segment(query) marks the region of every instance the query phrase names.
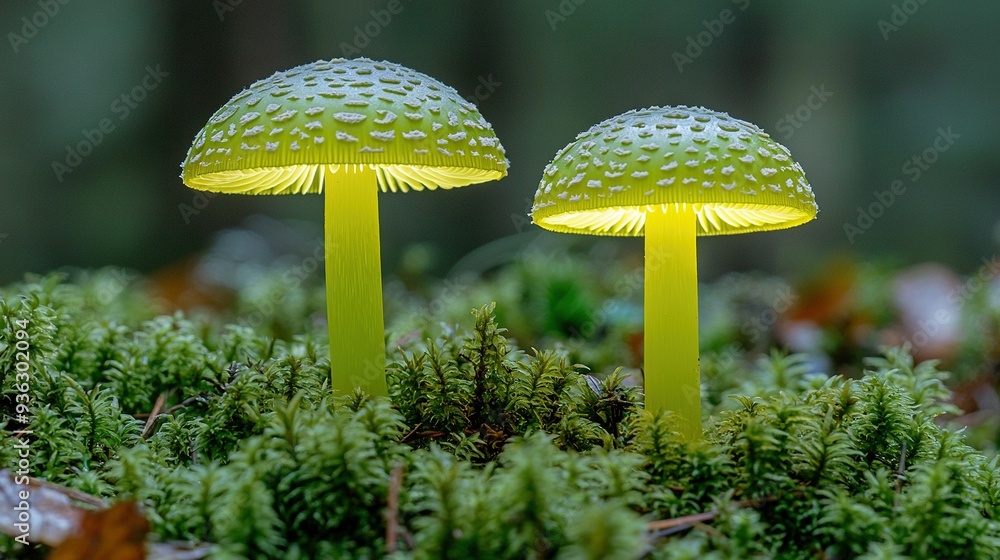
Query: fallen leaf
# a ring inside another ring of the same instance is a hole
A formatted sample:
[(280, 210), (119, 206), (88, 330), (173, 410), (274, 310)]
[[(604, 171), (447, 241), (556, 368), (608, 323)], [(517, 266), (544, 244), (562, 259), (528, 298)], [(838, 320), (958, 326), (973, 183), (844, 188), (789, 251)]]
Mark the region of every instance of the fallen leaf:
[(77, 531), (56, 547), (49, 556), (49, 560), (89, 560), (93, 559), (112, 560), (146, 560), (146, 537), (150, 530), (150, 525), (134, 502), (119, 502), (107, 510), (84, 513)]
[[(0, 532), (32, 545), (40, 544), (55, 547), (49, 558), (60, 560), (129, 560), (134, 559), (157, 560), (200, 560), (207, 556), (212, 548), (210, 544), (170, 543), (161, 542), (146, 544), (146, 536), (149, 531), (148, 523), (139, 512), (135, 504), (123, 502), (108, 510), (104, 500), (80, 491), (43, 480), (19, 476), (9, 470), (0, 470)], [(27, 499), (22, 499), (23, 492), (27, 492)], [(27, 514), (27, 523), (20, 519)]]
[(74, 504), (75, 498), (58, 486), (46, 484), (31, 478), (18, 476), (8, 470), (2, 470), (0, 474), (0, 531), (22, 541), (55, 545), (63, 541), (78, 525), (84, 510)]

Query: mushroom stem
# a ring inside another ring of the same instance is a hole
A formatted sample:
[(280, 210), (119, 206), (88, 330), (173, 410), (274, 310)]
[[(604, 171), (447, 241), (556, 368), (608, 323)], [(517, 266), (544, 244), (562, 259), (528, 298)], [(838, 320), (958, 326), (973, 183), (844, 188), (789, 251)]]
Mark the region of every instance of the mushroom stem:
[(647, 211), (645, 218), (644, 321), (644, 388), (646, 409), (651, 411), (666, 410), (675, 412), (681, 422), (680, 431), (691, 440), (699, 439), (701, 434), (696, 239), (696, 213), (689, 204), (678, 203)]
[(388, 394), (385, 378), (385, 347), (381, 279), (377, 176), (374, 170), (365, 164), (335, 172), (327, 165), (324, 171), (326, 287), (331, 367), (331, 385), (336, 394), (345, 395), (359, 387), (372, 396), (384, 396)]

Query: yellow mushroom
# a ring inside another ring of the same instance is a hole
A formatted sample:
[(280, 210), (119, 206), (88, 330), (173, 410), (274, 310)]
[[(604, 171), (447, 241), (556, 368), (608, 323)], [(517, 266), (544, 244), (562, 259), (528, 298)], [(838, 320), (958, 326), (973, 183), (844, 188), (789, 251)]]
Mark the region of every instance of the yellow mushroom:
[(458, 187), (503, 178), (509, 168), (504, 149), (475, 106), (460, 97), (455, 90), (426, 75), (400, 65), (360, 58), (314, 62), (275, 74), (248, 87), (219, 109), (195, 138), (182, 167), (182, 179), (187, 186), (207, 191), (247, 194), (324, 193), (327, 302), (333, 389), (343, 395), (359, 387), (372, 395), (386, 395), (384, 333), (377, 191), (402, 191)]
[(693, 438), (700, 436), (700, 393), (697, 303), (696, 235), (718, 235), (789, 228), (814, 219), (818, 208), (802, 169), (786, 149), (753, 124), (711, 110), (680, 106), (634, 110), (595, 125), (559, 152), (545, 170), (534, 199), (531, 216), (536, 224), (551, 231), (619, 236), (645, 236), (644, 357), (645, 407), (650, 410), (673, 410), (681, 417), (684, 433)]

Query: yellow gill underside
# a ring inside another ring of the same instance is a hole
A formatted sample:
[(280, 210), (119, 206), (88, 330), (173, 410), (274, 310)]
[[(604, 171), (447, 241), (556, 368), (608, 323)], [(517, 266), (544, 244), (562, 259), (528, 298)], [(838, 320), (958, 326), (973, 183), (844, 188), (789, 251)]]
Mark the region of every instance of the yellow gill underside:
[(713, 235), (751, 231), (757, 231), (788, 228), (809, 221), (814, 217), (800, 209), (785, 206), (714, 203), (694, 204), (678, 203), (609, 208), (564, 212), (535, 220), (543, 227), (554, 226), (549, 229), (609, 235), (638, 236), (643, 234), (647, 212), (673, 213), (682, 207), (691, 207), (697, 215), (698, 235)]
[[(331, 173), (353, 173), (362, 165), (348, 164), (334, 164), (326, 165), (301, 164), (281, 167), (223, 171), (186, 178), (187, 186), (203, 190), (239, 194), (293, 194), (322, 192), (324, 181), (324, 169), (328, 167)], [(391, 192), (442, 188), (447, 189), (499, 179), (504, 175), (501, 171), (454, 167), (439, 167), (404, 165), (379, 165), (363, 164), (375, 170), (381, 190)]]

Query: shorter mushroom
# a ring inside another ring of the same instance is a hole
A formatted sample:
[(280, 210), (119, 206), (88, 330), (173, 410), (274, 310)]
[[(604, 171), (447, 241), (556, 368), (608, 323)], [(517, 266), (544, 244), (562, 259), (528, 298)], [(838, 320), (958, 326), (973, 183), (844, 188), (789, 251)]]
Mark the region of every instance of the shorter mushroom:
[(697, 290), (696, 235), (718, 235), (789, 228), (812, 220), (819, 209), (800, 165), (791, 159), (790, 152), (753, 124), (704, 108), (679, 106), (634, 110), (595, 125), (559, 152), (545, 170), (535, 196), (531, 215), (536, 224), (551, 231), (619, 236), (645, 236), (644, 365), (645, 408), (676, 411), (682, 422), (681, 430), (692, 439), (701, 436)]

